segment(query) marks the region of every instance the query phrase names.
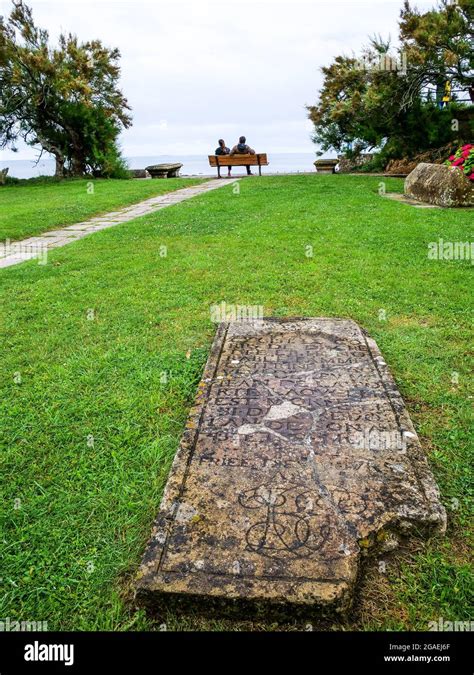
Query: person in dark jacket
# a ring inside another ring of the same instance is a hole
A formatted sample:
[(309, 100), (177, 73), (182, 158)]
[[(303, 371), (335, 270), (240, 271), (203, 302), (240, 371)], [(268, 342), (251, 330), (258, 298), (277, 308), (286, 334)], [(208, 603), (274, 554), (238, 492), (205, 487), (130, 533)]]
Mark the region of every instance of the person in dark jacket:
[[(239, 154), (255, 154), (255, 150), (246, 144), (246, 137), (242, 135), (239, 139), (239, 143), (234, 146), (230, 152), (230, 155)], [(253, 175), (250, 169), (250, 166), (246, 166), (248, 176), (249, 175)]]
[[(224, 139), (219, 139), (218, 142), (219, 146), (217, 147), (215, 151), (215, 155), (229, 155), (231, 150), (227, 147), (226, 147)], [(231, 166), (229, 166), (228, 169), (228, 177), (231, 177)]]

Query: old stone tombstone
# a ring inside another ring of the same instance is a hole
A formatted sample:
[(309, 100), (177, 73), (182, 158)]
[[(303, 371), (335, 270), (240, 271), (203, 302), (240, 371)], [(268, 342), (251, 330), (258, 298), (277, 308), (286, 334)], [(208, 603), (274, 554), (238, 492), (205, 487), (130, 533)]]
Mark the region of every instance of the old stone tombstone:
[(220, 324), (186, 429), (172, 467), (156, 522), (142, 563), (137, 584), (137, 599), (160, 610), (166, 607), (251, 614), (320, 615), (350, 609), (363, 555), (393, 549), (400, 537), (413, 533), (444, 532), (446, 519), (437, 488), (400, 395), (375, 342), (353, 321), (320, 318), (287, 320), (267, 319)]

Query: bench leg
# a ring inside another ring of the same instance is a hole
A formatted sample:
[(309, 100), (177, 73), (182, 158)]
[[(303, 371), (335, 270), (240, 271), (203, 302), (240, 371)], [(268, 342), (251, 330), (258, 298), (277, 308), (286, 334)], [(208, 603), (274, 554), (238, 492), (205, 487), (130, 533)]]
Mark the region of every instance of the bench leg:
[(263, 175), (261, 173), (261, 165), (258, 166), (259, 170), (259, 176)]
[(218, 177), (220, 180), (221, 176), (220, 171), (220, 166), (217, 166)]

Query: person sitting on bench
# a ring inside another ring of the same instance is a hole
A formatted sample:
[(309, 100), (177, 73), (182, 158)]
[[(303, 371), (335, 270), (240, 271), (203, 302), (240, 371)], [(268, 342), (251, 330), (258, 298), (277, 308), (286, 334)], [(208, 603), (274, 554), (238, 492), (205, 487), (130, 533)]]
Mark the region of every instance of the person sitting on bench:
[[(231, 151), (230, 150), (230, 155), (239, 154), (255, 154), (255, 150), (249, 147), (246, 143), (246, 137), (242, 135), (239, 139), (239, 143), (233, 147)], [(250, 169), (250, 166), (246, 166), (247, 175), (253, 175)]]
[[(227, 146), (226, 148), (225, 142), (222, 138), (218, 140), (219, 146), (215, 151), (215, 155), (228, 155), (230, 154), (230, 150)], [(228, 177), (231, 177), (231, 166), (229, 166), (228, 169)]]

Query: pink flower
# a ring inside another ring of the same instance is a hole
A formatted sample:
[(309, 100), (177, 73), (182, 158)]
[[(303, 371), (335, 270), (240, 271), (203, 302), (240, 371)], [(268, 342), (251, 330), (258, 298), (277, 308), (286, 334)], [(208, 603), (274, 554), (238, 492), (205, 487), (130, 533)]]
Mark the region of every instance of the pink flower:
[(462, 150), (470, 149), (470, 148), (474, 147), (472, 144), (467, 144), (463, 146), (462, 145)]
[(453, 161), (455, 159), (454, 155), (452, 155), (449, 157), (449, 161)]
[(452, 165), (458, 167), (456, 166), (461, 166), (459, 165), (463, 164), (464, 160), (463, 158), (459, 158), (455, 160)]

